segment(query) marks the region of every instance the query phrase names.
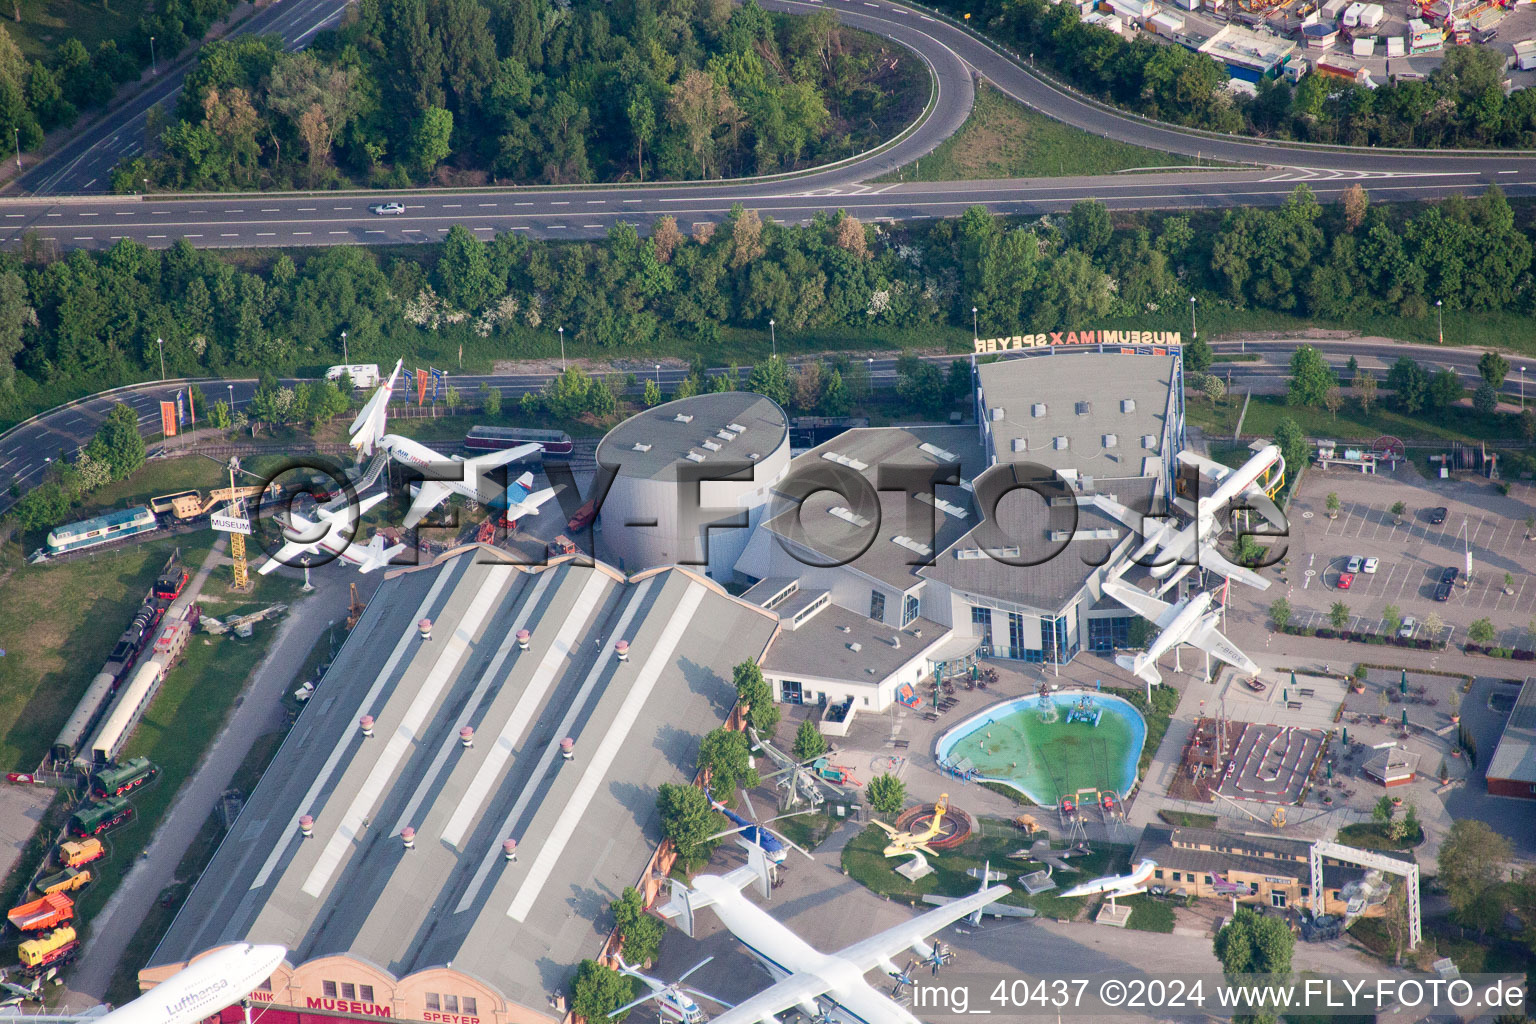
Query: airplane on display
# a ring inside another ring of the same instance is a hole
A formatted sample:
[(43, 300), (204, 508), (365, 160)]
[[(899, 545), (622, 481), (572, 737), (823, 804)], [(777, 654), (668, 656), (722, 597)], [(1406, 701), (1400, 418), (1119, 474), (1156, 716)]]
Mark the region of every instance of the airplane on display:
[[(1079, 498), (1143, 535), (1143, 544), (1130, 555), (1129, 562), (1148, 565), (1151, 575), (1163, 582), (1158, 592), (1164, 593), (1197, 566), (1264, 591), (1272, 582), (1255, 572), (1230, 561), (1217, 548), (1216, 541), (1224, 529), (1219, 515), (1234, 501), (1250, 502), (1266, 513), (1272, 505), (1261, 481), (1280, 478), (1284, 471), (1284, 459), (1277, 445), (1266, 445), (1236, 470), (1188, 452), (1180, 452), (1177, 459), (1212, 478), (1217, 484), (1215, 492), (1192, 503), (1176, 497), (1175, 504), (1194, 518), (1182, 527), (1168, 519), (1154, 521), (1102, 494)], [(1283, 529), (1283, 520), (1275, 525)]]
[(928, 827), (920, 831), (901, 831), (877, 819), (872, 822), (886, 832), (891, 840), (883, 852), (885, 857), (890, 858), (920, 852), (935, 856), (939, 854), (926, 844), (940, 835), (944, 816), (948, 806), (948, 796), (946, 792), (940, 798), (935, 807), (933, 816)]
[(764, 821), (756, 820), (758, 816), (745, 790), (740, 791), (747, 810), (752, 817), (748, 819), (734, 812), (712, 796), (706, 787), (706, 793), (713, 809), (725, 816), (736, 827), (710, 836), (708, 841), (734, 835), (738, 836), (738, 843), (745, 848), (755, 845), (763, 850), (773, 864), (780, 865), (786, 860), (789, 848), (793, 848), (811, 860), (815, 859), (810, 853), (781, 833), (768, 827), (774, 821), (809, 813), (810, 809), (789, 812)]
[[(347, 535), (355, 520), (388, 497), (383, 492), (364, 499), (358, 504), (355, 517), (351, 504), (344, 503), (338, 508), (323, 507), (317, 510), (318, 523), (291, 511), (282, 533), (286, 542), (257, 571), (264, 575), (280, 567), (293, 565), (306, 555), (319, 554), (334, 556), (366, 573), (388, 565), (396, 555), (407, 549), (402, 543), (386, 548), (384, 538), (376, 533), (366, 545), (358, 545), (349, 540)], [(317, 539), (307, 540), (318, 532)]]
[[(1031, 918), (1037, 913), (1031, 908), (1008, 905), (999, 901), (990, 903), (975, 910), (968, 919), (973, 926), (980, 926), (983, 915), (1002, 917)], [(941, 907), (950, 905), (962, 898), (945, 896), (934, 894), (926, 894), (921, 897), (925, 903)], [(997, 873), (991, 872), (989, 859), (981, 871), (979, 891), (984, 891)]]
[(1118, 897), (1126, 897), (1144, 892), (1157, 866), (1155, 862), (1149, 859), (1142, 859), (1128, 874), (1105, 876), (1087, 881), (1058, 894), (1061, 898), (1104, 894), (1112, 900)]
[[(919, 1024), (917, 1017), (865, 981), (863, 975), (879, 967), (899, 988), (911, 981), (909, 973), (898, 968), (892, 958), (906, 950), (916, 955), (918, 963), (940, 968), (954, 956), (948, 948), (929, 937), (1011, 892), (1006, 885), (991, 886), (948, 905), (927, 912), (828, 955), (816, 949), (743, 895), (743, 889), (754, 884), (765, 899), (771, 894), (770, 863), (761, 849), (748, 849), (749, 863), (722, 875), (698, 875), (691, 886), (673, 879), (671, 899), (659, 910), (662, 916), (677, 923), (683, 932), (693, 937), (699, 911), (712, 906), (720, 920), (776, 980), (773, 985), (714, 1018), (715, 1024), (778, 1024), (778, 1014), (797, 1009), (822, 1024), (835, 1020), (859, 1021), (863, 1024)], [(832, 1006), (824, 1010), (822, 999)]]
[[(381, 448), (396, 462), (430, 474), (436, 467), (458, 463), (459, 479), (425, 479), (413, 487), (413, 501), (402, 524), (407, 529), (414, 527), (435, 507), (451, 496), (457, 495), (477, 502), (488, 500), (480, 486), (482, 477), (491, 470), (542, 451), (542, 445), (532, 443), (465, 459), (460, 455), (445, 456), (417, 441), (401, 435), (386, 433), (387, 407), (400, 367), (398, 362), (393, 374), (370, 398), (349, 428), (350, 444), (365, 456)], [(535, 513), (556, 494), (554, 487), (533, 492), (532, 473), (526, 473), (504, 491), (506, 506), (503, 516), (510, 521)]]
[(1257, 676), (1259, 667), (1216, 629), (1221, 613), (1219, 609), (1211, 610), (1214, 592), (1202, 592), (1174, 604), (1169, 604), (1117, 578), (1109, 578), (1102, 585), (1104, 593), (1156, 625), (1160, 632), (1145, 651), (1134, 656), (1118, 655), (1115, 662), (1151, 685), (1158, 685), (1163, 680), (1155, 665), (1163, 654), (1181, 644), (1190, 644), (1218, 658), (1250, 676)]
[(708, 957), (685, 972), (670, 984), (642, 973), (638, 968), (625, 962), (621, 955), (618, 959), (620, 973), (639, 980), (651, 989), (649, 993), (610, 1012), (609, 1019), (651, 1000), (656, 1000), (660, 1019), (680, 1022), (680, 1024), (701, 1024), (709, 1018), (694, 997), (700, 997), (730, 1009), (733, 1004), (691, 987), (684, 987), (682, 983), (692, 974), (713, 960), (713, 957)]
[(288, 951), (284, 946), (242, 943), (221, 949), (202, 957), (125, 1005), (104, 1013), (102, 1006), (77, 1014), (28, 1014), (12, 1017), (0, 1013), (0, 1020), (26, 1021), (30, 1024), (196, 1024), (227, 1007), (238, 1004), (269, 979), (286, 958)]

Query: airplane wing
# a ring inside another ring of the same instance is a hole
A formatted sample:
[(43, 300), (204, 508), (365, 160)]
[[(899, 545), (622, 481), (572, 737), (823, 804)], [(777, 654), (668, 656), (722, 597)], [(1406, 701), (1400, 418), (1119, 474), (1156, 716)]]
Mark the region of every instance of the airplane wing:
[(278, 568), (295, 565), (302, 556), (313, 553), (317, 545), (289, 542), (281, 546), (258, 570), (259, 574), (266, 575)]
[(360, 553), (354, 554), (355, 548), (349, 547), (343, 555), (344, 559), (355, 564), (362, 575), (389, 565), (396, 556), (406, 550), (406, 545), (400, 543), (386, 548), (384, 538), (379, 534), (375, 534), (368, 544), (364, 547)]
[(1103, 591), (1117, 601), (1143, 617), (1149, 619), (1160, 628), (1165, 628), (1177, 614), (1174, 610), (1176, 606), (1160, 600), (1129, 584), (1114, 580), (1105, 580), (1102, 585)]
[[(321, 542), (338, 529), (344, 529), (344, 524), (332, 525), (328, 523), (316, 524), (297, 514), (290, 514), (289, 526), (283, 528), (284, 543), (258, 570), (259, 574), (266, 575), (278, 568), (295, 565), (302, 556), (315, 553)], [(315, 541), (306, 542), (286, 540), (287, 536), (291, 533), (306, 537), (321, 524), (327, 527)], [(325, 509), (319, 511), (325, 519)]]
[(898, 834), (898, 830), (884, 822), (877, 819), (872, 819), (872, 823), (883, 830), (890, 835), (894, 835)]
[[(757, 1024), (761, 1022), (772, 1024), (781, 1013), (798, 1008), (803, 1009), (815, 1004), (816, 999), (829, 991), (830, 985), (817, 975), (808, 973), (795, 973), (720, 1014), (710, 1017), (711, 1024)], [(911, 1019), (893, 1001), (890, 1005), (893, 1012), (890, 1019), (904, 1021)], [(867, 995), (883, 998), (860, 980), (859, 986), (867, 990)]]
[(1214, 545), (1207, 544), (1201, 546), (1198, 556), (1200, 566), (1229, 578), (1262, 591), (1267, 589), (1272, 582), (1249, 569), (1237, 565), (1221, 555)]
[(908, 920), (838, 951), (835, 955), (839, 958), (853, 963), (858, 970), (865, 972), (883, 964), (905, 948), (927, 953), (929, 936), (995, 902), (1012, 891), (1008, 885), (994, 885)]
[[(490, 469), (513, 462), (542, 450), (542, 446), (536, 443), (529, 443), (505, 450), (492, 452), (465, 460), (466, 464), (473, 467), (478, 474)], [(466, 473), (466, 480), (471, 479)]]
[(509, 505), (506, 515), (507, 519), (515, 519), (525, 515), (538, 514), (540, 505), (548, 502), (556, 493), (556, 489), (548, 488), (540, 491), (531, 493), (521, 500)]
[(1104, 494), (1095, 494), (1089, 497), (1078, 496), (1078, 504), (1089, 504), (1140, 534), (1144, 532), (1144, 516)]
[(1215, 624), (1218, 617), (1215, 613), (1207, 617), (1206, 623), (1193, 632), (1187, 641), (1249, 675), (1257, 675), (1260, 671), (1259, 667), (1216, 629)]
[[(1036, 911), (1027, 907), (1021, 907), (995, 902), (983, 908), (982, 913), (991, 916), (1005, 917), (1028, 918), (1036, 916)], [(925, 903), (936, 906), (946, 906), (955, 901), (956, 897), (952, 897), (930, 894), (925, 894), (922, 899)]]
[(422, 481), (402, 524), (403, 529), (409, 529), (415, 526), (433, 509), (449, 497), (453, 492), (449, 482), (439, 481)]

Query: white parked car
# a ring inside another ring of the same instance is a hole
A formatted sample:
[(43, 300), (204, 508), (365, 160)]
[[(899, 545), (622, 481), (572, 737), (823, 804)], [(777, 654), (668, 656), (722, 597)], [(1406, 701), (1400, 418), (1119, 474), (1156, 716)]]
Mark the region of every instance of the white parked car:
[(1348, 560), (1346, 567), (1344, 571), (1351, 574), (1357, 574), (1361, 572), (1362, 568), (1362, 560), (1360, 556), (1351, 556)]
[(1417, 621), (1411, 616), (1403, 619), (1398, 632), (1398, 636), (1405, 639), (1412, 638), (1417, 628)]
[(1379, 565), (1379, 559), (1375, 557), (1370, 557), (1365, 559), (1363, 567), (1363, 572), (1367, 574), (1372, 574), (1376, 573)]
[(405, 204), (398, 202), (381, 203), (374, 204), (369, 207), (370, 211), (377, 215), (403, 215), (406, 211)]

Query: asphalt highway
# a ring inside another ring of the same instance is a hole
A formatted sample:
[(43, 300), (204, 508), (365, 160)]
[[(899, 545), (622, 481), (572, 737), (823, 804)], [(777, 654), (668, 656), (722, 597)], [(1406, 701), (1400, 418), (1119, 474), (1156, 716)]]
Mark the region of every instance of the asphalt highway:
[[(50, 411), (0, 434), (0, 514), (14, 502), (9, 492), (13, 483), (25, 491), (54, 459), (71, 458), (91, 439), (115, 403), (124, 402), (138, 413), (141, 432), (147, 437), (160, 434), (159, 401), (171, 399), (184, 384), (150, 382), (99, 394)], [(1347, 359), (1355, 355), (1363, 369), (1375, 371), (1379, 379), (1399, 356), (1410, 355), (1431, 371), (1449, 367), (1470, 387), (1480, 378), (1476, 365), (1481, 349), (1386, 343), (1346, 339), (1335, 341), (1307, 341), (1321, 349), (1325, 358), (1344, 378)], [(1212, 346), (1220, 354), (1238, 352), (1259, 354), (1260, 361), (1215, 364), (1210, 371), (1225, 379), (1230, 374), (1234, 390), (1250, 388), (1259, 393), (1284, 390), (1289, 360), (1300, 340), (1250, 342), (1222, 341)], [(528, 391), (543, 389), (553, 373), (505, 375), (452, 375), (449, 380), (462, 392), (476, 392), (482, 382), (501, 390), (508, 401)], [(257, 383), (253, 380), (204, 380), (199, 383), (209, 402), (233, 399), (236, 412), (248, 403)], [(1520, 372), (1521, 358), (1511, 355), (1512, 368), (1501, 389), (1507, 401), (1524, 401), (1526, 389), (1536, 406), (1536, 378)], [(895, 358), (869, 359), (866, 364), (875, 388), (893, 387), (896, 377)], [(665, 389), (675, 386), (688, 371), (680, 367), (660, 367), (651, 374)], [(743, 377), (751, 372), (750, 365), (738, 368)], [(943, 363), (958, 355), (933, 357)], [(1535, 358), (1527, 366), (1536, 375)], [(473, 421), (465, 418), (466, 431)]]
[[(1114, 208), (1202, 208), (1279, 203), (1302, 180), (1327, 201), (1355, 183), (1364, 184), (1378, 200), (1422, 200), (1499, 184), (1511, 195), (1536, 195), (1536, 157), (1451, 151), (1327, 150), (1192, 134), (1133, 118), (1056, 90), (1015, 61), (945, 20), (884, 0), (764, 0), (773, 9), (800, 12), (826, 6), (847, 24), (884, 35), (912, 51), (933, 73), (932, 107), (923, 122), (880, 152), (794, 178), (649, 186), (531, 187), (458, 192), (427, 190), (398, 195), (318, 193), (287, 195), (17, 197), (0, 200), (0, 244), (13, 243), (28, 231), (58, 248), (104, 248), (125, 237), (159, 247), (184, 238), (203, 248), (433, 242), (458, 223), (485, 237), (508, 230), (555, 238), (598, 237), (621, 219), (646, 228), (658, 215), (673, 214), (682, 226), (721, 219), (735, 202), (747, 205), (783, 222), (802, 222), (827, 209), (840, 208), (869, 221), (951, 216), (976, 202), (1000, 212), (1027, 214), (1063, 210), (1082, 198), (1099, 199)], [(993, 182), (864, 184), (929, 152), (962, 125), (973, 101), (974, 76), (983, 76), (1030, 106), (1084, 130), (1157, 149), (1248, 167)], [(43, 191), (102, 188), (105, 172), (129, 143), (154, 93), (115, 113), (83, 140), (84, 152), (66, 150), (34, 171), (31, 187)], [(340, 10), (333, 0), (295, 0), (268, 8), (243, 30), (276, 30), (297, 47)], [(406, 214), (386, 217), (370, 213), (369, 204), (381, 198), (400, 198)], [(176, 87), (168, 76), (161, 101)]]

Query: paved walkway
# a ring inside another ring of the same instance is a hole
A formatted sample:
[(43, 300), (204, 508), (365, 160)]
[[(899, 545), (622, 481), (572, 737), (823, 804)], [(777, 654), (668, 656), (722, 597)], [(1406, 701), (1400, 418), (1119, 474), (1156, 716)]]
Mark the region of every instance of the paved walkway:
[[(101, 913), (90, 924), (85, 958), (70, 973), (63, 1004), (78, 1010), (100, 1003), (138, 928), (161, 892), (175, 881), (176, 868), (219, 801), (257, 737), (281, 727), (284, 719), (278, 697), (298, 672), (311, 649), (333, 622), (346, 618), (350, 582), (368, 580), (346, 571), (312, 573), (316, 591), (292, 604), (271, 646), (196, 773), (184, 784), (150, 844)], [(199, 572), (198, 587), (218, 560), (221, 541)]]

